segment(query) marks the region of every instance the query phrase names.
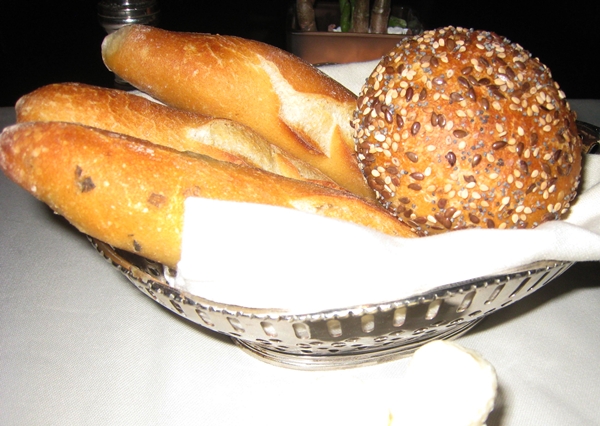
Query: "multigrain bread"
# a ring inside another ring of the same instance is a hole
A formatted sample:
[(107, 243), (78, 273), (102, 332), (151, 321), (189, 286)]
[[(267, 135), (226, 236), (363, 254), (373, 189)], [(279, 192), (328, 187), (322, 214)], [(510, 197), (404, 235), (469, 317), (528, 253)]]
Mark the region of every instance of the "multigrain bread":
[(248, 127), (227, 119), (221, 119), (184, 111), (158, 103), (141, 96), (120, 90), (103, 88), (77, 83), (62, 83), (44, 86), (20, 98), (15, 105), (17, 122), (36, 121), (59, 121), (76, 123), (124, 134), (181, 151), (188, 151), (209, 156), (219, 160), (260, 168), (273, 173), (292, 178), (319, 181), (330, 186), (334, 182), (317, 169), (274, 146)]
[(215, 160), (205, 156), (185, 153), (123, 135), (73, 123), (53, 122), (28, 122), (6, 127), (0, 136), (0, 167), (8, 177), (63, 216), (82, 232), (119, 248), (130, 251), (172, 267), (176, 266), (180, 257), (184, 207), (184, 199), (192, 196), (242, 202), (250, 202), (291, 208), (324, 216), (348, 221), (392, 235), (407, 237), (416, 236), (410, 229), (376, 204), (345, 191), (303, 181), (287, 178), (258, 169)]
[(358, 195), (373, 198), (373, 192), (368, 186), (357, 164), (350, 122), (356, 105), (356, 96), (340, 84), (301, 59), (276, 47), (252, 40), (229, 36), (174, 32), (147, 26), (129, 25), (107, 36), (102, 45), (102, 57), (107, 67), (135, 87), (168, 105), (202, 114), (234, 120), (252, 128), (272, 143), (300, 159), (316, 167), (340, 185)]
[(379, 201), (393, 214), (424, 235), (475, 227), (498, 228), (533, 228), (546, 221), (561, 219), (567, 212), (579, 186), (582, 158), (582, 144), (576, 126), (576, 117), (547, 67), (520, 46), (494, 33), (449, 27), (430, 31), (405, 39), (379, 63), (367, 80), (360, 94), (354, 120), (359, 162)]

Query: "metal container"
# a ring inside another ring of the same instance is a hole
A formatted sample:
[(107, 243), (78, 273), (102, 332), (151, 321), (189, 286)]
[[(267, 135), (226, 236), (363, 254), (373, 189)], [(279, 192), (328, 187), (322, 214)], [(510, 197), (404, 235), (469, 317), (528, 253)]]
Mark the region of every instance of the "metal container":
[(113, 32), (126, 25), (135, 24), (139, 24), (156, 26), (159, 20), (160, 12), (158, 0), (103, 0), (98, 3), (97, 8), (99, 21), (108, 34)]
[(437, 339), (453, 339), (469, 330), (486, 316), (531, 294), (561, 274), (571, 266), (571, 262), (549, 261), (540, 262), (501, 274), (450, 284), (401, 300), (394, 300), (384, 303), (355, 306), (332, 306), (329, 310), (318, 312), (292, 312), (284, 310), (251, 308), (218, 303), (178, 290), (171, 285), (174, 279), (175, 271), (131, 253), (115, 249), (106, 243), (90, 238), (93, 245), (108, 261), (125, 275), (140, 291), (171, 311), (193, 322), (216, 332), (227, 335), (246, 352), (268, 363), (289, 368), (308, 370), (322, 370), (348, 368), (375, 364), (407, 356), (426, 343)]
[[(159, 22), (160, 12), (158, 0), (102, 0), (97, 4), (98, 18), (100, 24), (105, 30), (109, 34), (127, 25), (136, 24), (157, 26)], [(119, 76), (115, 74), (115, 88), (123, 90), (131, 90), (134, 88)]]
[[(390, 52), (407, 35), (392, 34), (357, 33), (347, 32), (335, 32), (327, 30), (329, 26), (339, 24), (340, 18), (340, 6), (338, 1), (324, 1), (315, 3), (314, 9), (317, 31), (303, 32), (298, 27), (295, 9), (291, 8), (288, 21), (288, 30), (286, 37), (287, 50), (314, 65), (331, 64), (338, 64), (376, 60)], [(397, 5), (392, 7), (392, 15), (404, 18), (412, 17), (412, 10)]]

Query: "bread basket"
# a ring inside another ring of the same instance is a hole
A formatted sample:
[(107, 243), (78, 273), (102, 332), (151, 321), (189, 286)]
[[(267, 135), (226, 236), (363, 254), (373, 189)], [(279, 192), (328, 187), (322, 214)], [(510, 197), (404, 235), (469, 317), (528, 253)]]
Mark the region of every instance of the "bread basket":
[[(127, 277), (140, 291), (179, 316), (216, 332), (228, 335), (244, 351), (268, 363), (289, 368), (308, 370), (323, 370), (355, 367), (376, 364), (410, 355), (421, 346), (433, 340), (455, 338), (468, 331), (488, 315), (523, 298), (541, 288), (568, 269), (574, 263), (566, 261), (540, 261), (503, 273), (437, 287), (424, 293), (384, 303), (334, 307), (318, 312), (293, 312), (281, 309), (250, 308), (215, 302), (183, 291), (174, 286), (176, 271), (127, 251), (120, 250), (92, 237), (88, 237), (96, 250), (109, 262)], [(596, 153), (600, 138), (600, 129), (587, 123), (577, 122), (586, 153)]]
[(308, 370), (338, 369), (375, 364), (412, 354), (417, 348), (432, 340), (455, 338), (467, 331), (489, 314), (515, 302), (539, 289), (569, 268), (572, 262), (543, 261), (501, 275), (491, 276), (445, 286), (409, 298), (378, 304), (334, 308), (319, 312), (287, 312), (282, 310), (247, 308), (214, 302), (173, 288), (174, 271), (164, 266), (133, 254), (116, 249), (98, 240), (90, 238), (93, 245), (107, 260), (127, 277), (140, 291), (171, 311), (195, 323), (214, 331), (230, 336), (240, 348), (266, 362), (285, 367)]

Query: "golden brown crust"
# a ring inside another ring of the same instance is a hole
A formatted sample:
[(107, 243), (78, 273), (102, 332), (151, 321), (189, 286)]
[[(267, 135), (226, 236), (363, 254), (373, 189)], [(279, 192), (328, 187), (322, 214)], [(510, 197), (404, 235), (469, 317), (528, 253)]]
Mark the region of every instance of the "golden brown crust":
[(350, 125), (356, 97), (347, 89), (304, 61), (280, 49), (255, 41), (229, 36), (172, 32), (150, 27), (131, 25), (107, 36), (102, 46), (103, 59), (108, 68), (142, 91), (171, 106), (212, 116), (231, 119), (251, 127), (269, 141), (295, 156), (315, 166), (343, 187), (359, 195), (373, 198), (373, 193), (366, 183), (358, 167), (353, 147), (352, 130)]
[(547, 68), (522, 48), (493, 33), (449, 27), (432, 31), (407, 39), (381, 61), (367, 81), (360, 95), (354, 121), (359, 162), (382, 204), (398, 217), (425, 234), (472, 227), (511, 228), (531, 228), (549, 220), (559, 219), (565, 214), (576, 194), (581, 172), (581, 143), (576, 127), (576, 118)]
[(82, 232), (102, 240), (116, 247), (133, 252), (175, 268), (180, 256), (184, 201), (189, 196), (244, 202), (251, 202), (293, 208), (364, 225), (391, 235), (411, 237), (416, 234), (376, 204), (348, 193), (308, 182), (291, 179), (257, 169), (215, 160), (205, 156), (187, 154), (123, 135), (72, 123), (52, 122), (29, 122), (7, 127), (0, 136), (0, 167), (7, 176), (63, 216)]
[(63, 83), (44, 86), (20, 98), (16, 105), (17, 122), (34, 121), (56, 121), (73, 122), (128, 135), (181, 151), (188, 151), (208, 156), (220, 160), (260, 168), (270, 172), (297, 179), (313, 180), (334, 183), (328, 177), (314, 167), (288, 154), (270, 143), (248, 127), (227, 119), (220, 119), (176, 109), (121, 90), (103, 88), (77, 83)]

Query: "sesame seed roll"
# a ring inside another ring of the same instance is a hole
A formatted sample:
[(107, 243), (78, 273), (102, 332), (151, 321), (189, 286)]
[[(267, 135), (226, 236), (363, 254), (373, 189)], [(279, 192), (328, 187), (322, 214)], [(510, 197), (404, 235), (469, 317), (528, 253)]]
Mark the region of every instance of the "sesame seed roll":
[(520, 46), (492, 32), (446, 27), (404, 39), (395, 49), (385, 56), (367, 79), (358, 98), (353, 124), (357, 155), (361, 170), (383, 206), (422, 235), (475, 227), (498, 228), (533, 228), (546, 221), (559, 219), (565, 215), (575, 197), (580, 178), (582, 156), (581, 143), (576, 126), (576, 116), (547, 67)]

